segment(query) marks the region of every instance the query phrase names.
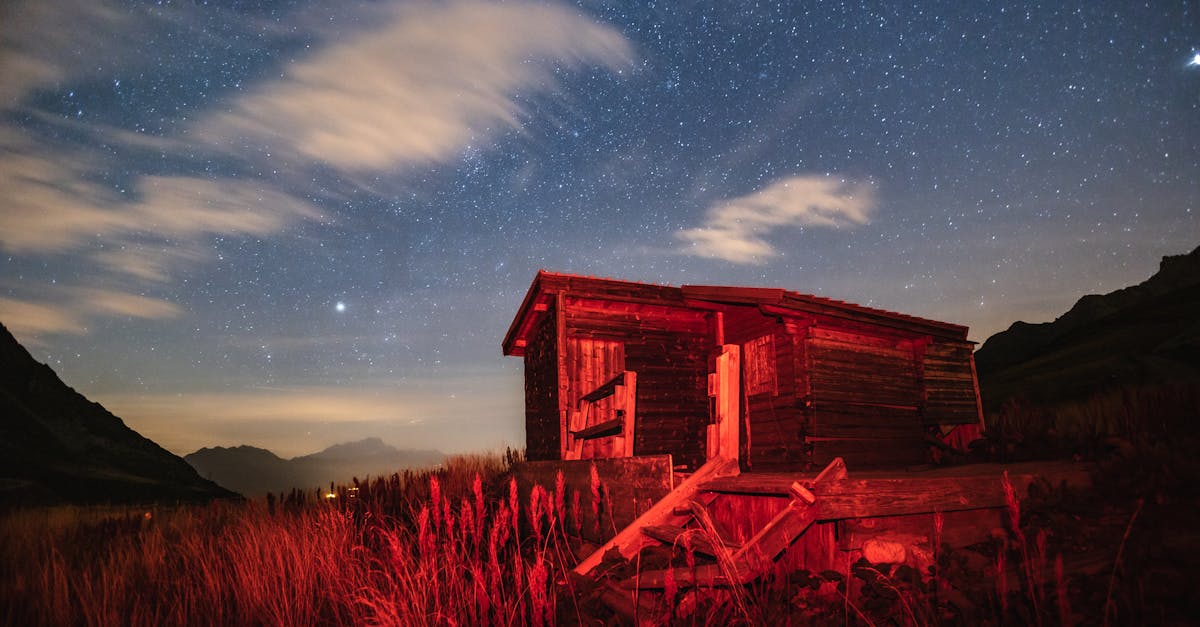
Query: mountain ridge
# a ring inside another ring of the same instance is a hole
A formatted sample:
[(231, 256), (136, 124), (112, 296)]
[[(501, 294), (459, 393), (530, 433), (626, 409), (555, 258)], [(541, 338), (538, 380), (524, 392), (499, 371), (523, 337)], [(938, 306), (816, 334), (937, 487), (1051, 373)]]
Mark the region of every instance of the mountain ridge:
[(7, 504), (30, 503), (114, 503), (171, 500), (202, 500), (237, 496), (198, 475), (185, 461), (132, 429), (119, 418), (64, 383), (49, 366), (36, 360), (1, 323), (0, 328), (0, 502)]
[(1009, 399), (1019, 397), (1034, 401), (1065, 400), (1082, 397), (1109, 386), (1152, 385), (1200, 379), (1200, 246), (1189, 253), (1163, 257), (1157, 272), (1141, 283), (1101, 295), (1085, 295), (1066, 312), (1051, 322), (1032, 324), (1020, 321), (987, 339), (975, 354), (984, 406), (993, 411)]
[(437, 450), (399, 449), (386, 444), (379, 437), (370, 437), (356, 441), (336, 444), (318, 452), (285, 459), (266, 449), (247, 445), (228, 447), (204, 447), (182, 458), (200, 474), (227, 488), (248, 496), (261, 496), (267, 493), (285, 492), (294, 488), (309, 489), (326, 485), (331, 481), (347, 481), (354, 477), (376, 476), (393, 473), (402, 468), (435, 464), (442, 461), (446, 455)]

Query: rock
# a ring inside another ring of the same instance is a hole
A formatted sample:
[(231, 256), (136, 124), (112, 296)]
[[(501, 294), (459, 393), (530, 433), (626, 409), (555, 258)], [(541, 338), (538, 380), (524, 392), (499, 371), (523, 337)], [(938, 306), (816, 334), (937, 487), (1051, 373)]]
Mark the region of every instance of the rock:
[(873, 564), (893, 564), (904, 563), (906, 556), (905, 546), (898, 542), (879, 539), (872, 539), (864, 542), (862, 551), (865, 559)]

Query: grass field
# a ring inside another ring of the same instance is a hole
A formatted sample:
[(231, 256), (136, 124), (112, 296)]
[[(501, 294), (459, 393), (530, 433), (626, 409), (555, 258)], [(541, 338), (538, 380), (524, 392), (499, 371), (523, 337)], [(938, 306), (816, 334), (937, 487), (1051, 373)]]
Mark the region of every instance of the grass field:
[[(442, 467), (246, 502), (215, 502), (206, 506), (57, 508), (28, 509), (7, 513), (0, 521), (0, 622), (12, 625), (534, 625), (620, 622), (586, 584), (568, 576), (582, 550), (577, 539), (581, 508), (597, 507), (598, 490), (571, 494), (560, 484), (540, 487), (521, 499), (506, 471), (519, 454), (454, 457)], [(992, 426), (1006, 449), (1053, 436), (1103, 460), (1096, 493), (1074, 494), (1050, 490), (1030, 499), (1012, 494), (1004, 526), (990, 542), (957, 551), (944, 550), (935, 538), (936, 565), (924, 573), (908, 567), (860, 562), (846, 572), (796, 573), (760, 581), (743, 589), (690, 591), (674, 587), (651, 596), (644, 618), (659, 624), (1044, 624), (1169, 622), (1194, 615), (1190, 596), (1177, 590), (1197, 565), (1196, 515), (1183, 505), (1195, 495), (1196, 455), (1173, 454), (1162, 437), (1185, 438), (1180, 410), (1199, 397), (1192, 391), (1128, 392), (1051, 410), (1016, 407)], [(1103, 453), (1095, 448), (1116, 438)]]

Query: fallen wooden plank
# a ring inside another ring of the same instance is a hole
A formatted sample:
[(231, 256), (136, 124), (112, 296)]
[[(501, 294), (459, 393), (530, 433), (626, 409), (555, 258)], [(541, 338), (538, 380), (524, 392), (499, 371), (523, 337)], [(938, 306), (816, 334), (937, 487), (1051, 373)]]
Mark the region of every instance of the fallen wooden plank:
[[(690, 548), (696, 552), (711, 557), (719, 555), (711, 534), (697, 529), (692, 529), (671, 525), (649, 525), (642, 528), (643, 533), (665, 544), (677, 545)], [(719, 537), (715, 541), (725, 546), (727, 552), (735, 551), (740, 548), (740, 544), (730, 543)]]
[[(708, 586), (741, 585), (761, 576), (771, 568), (777, 556), (819, 519), (819, 503), (794, 498), (788, 506), (725, 560), (723, 555), (718, 555), (718, 564), (695, 569), (670, 569), (678, 586)], [(845, 481), (847, 473), (843, 459), (837, 458), (808, 483), (821, 499), (826, 489)], [(665, 585), (667, 569), (640, 574), (638, 577), (622, 582), (622, 588), (661, 587)], [(797, 487), (808, 492), (798, 481), (788, 488)]]
[(690, 476), (630, 524), (577, 565), (573, 572), (583, 575), (589, 574), (602, 561), (603, 557), (609, 550), (616, 548), (623, 557), (630, 558), (651, 541), (641, 531), (641, 527), (649, 525), (678, 524), (683, 520), (674, 511), (676, 507), (694, 498), (699, 491), (702, 484), (713, 479), (739, 472), (737, 460), (721, 457), (717, 457), (705, 463)]
[(789, 486), (789, 492), (794, 492), (798, 488), (810, 499), (794, 498), (787, 507), (746, 543), (733, 556), (734, 563), (756, 577), (766, 572), (773, 563), (774, 559), (821, 517), (820, 512), (823, 508), (826, 492), (844, 483), (847, 476), (844, 460), (837, 458), (829, 464), (810, 482), (811, 492), (797, 480)]
[(819, 519), (820, 503), (808, 505), (800, 501), (793, 501), (787, 508), (773, 519), (757, 534), (745, 543), (741, 549), (734, 554), (733, 559), (740, 569), (746, 571), (756, 577), (769, 570), (776, 556), (783, 552), (791, 543)]
[[(683, 567), (670, 569), (679, 588), (694, 587), (726, 587), (736, 585), (743, 585), (752, 581), (755, 577), (734, 565), (729, 565), (724, 568), (719, 564), (703, 564), (693, 568)], [(619, 586), (624, 589), (661, 589), (665, 587), (667, 568), (642, 572), (620, 582)]]

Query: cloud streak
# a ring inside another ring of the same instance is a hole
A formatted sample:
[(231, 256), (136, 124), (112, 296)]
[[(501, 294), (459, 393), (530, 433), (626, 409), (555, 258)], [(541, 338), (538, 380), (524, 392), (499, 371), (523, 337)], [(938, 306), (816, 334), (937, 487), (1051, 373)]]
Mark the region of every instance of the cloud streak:
[(0, 248), (15, 253), (60, 253), (82, 248), (99, 241), (111, 247), (146, 239), (189, 241), (211, 235), (242, 236), (264, 236), (275, 232), (297, 218), (313, 218), (320, 213), (307, 202), (252, 181), (150, 176), (139, 180), (136, 200), (128, 200), (110, 188), (90, 181), (87, 170), (92, 155), (12, 150), (9, 155), (0, 158), (0, 188), (6, 191), (0, 206)]
[(103, 288), (60, 285), (22, 296), (20, 284), (10, 284), (10, 298), (0, 300), (0, 319), (25, 341), (34, 343), (44, 334), (85, 334), (93, 317), (174, 318), (184, 313), (178, 305), (142, 293), (144, 286), (168, 283), (171, 270), (211, 258), (209, 239), (216, 237), (268, 237), (301, 220), (317, 218), (320, 210), (305, 201), (252, 180), (210, 180), (187, 177), (150, 176), (139, 179), (132, 194), (126, 195), (95, 181), (90, 169), (96, 158), (90, 151), (35, 146), (14, 132), (0, 129), (0, 188), (5, 192), (0, 201), (0, 250), (23, 256), (63, 257), (76, 260), (89, 283)]
[(178, 317), (184, 313), (178, 305), (162, 299), (131, 293), (119, 289), (86, 287), (56, 286), (50, 290), (43, 289), (38, 299), (18, 298), (0, 298), (0, 321), (23, 342), (37, 345), (41, 343), (41, 336), (50, 334), (81, 335), (87, 333), (87, 321), (93, 317), (124, 317), (148, 320), (160, 320)]
[(251, 145), (269, 152), (292, 154), (345, 171), (377, 170), (412, 164), (447, 162), (470, 144), (481, 141), (505, 128), (519, 128), (522, 111), (514, 95), (521, 90), (552, 90), (555, 67), (596, 64), (613, 70), (630, 65), (633, 52), (629, 43), (611, 27), (599, 25), (562, 6), (525, 3), (455, 2), (404, 7), (385, 26), (324, 50), (290, 67), (282, 79), (261, 86), (257, 92), (234, 103), (232, 112), (204, 122), (196, 134), (238, 153)]
[(135, 18), (103, 2), (88, 0), (66, 0), (50, 3), (37, 0), (17, 1), (0, 4), (0, 81), (0, 108), (15, 107), (33, 91), (54, 86), (58, 83), (97, 67), (107, 67), (137, 59), (132, 53), (136, 47), (122, 34), (134, 24)]
[[(348, 389), (325, 386), (292, 386), (265, 390), (99, 395), (97, 399), (136, 430), (173, 451), (184, 454), (204, 446), (254, 444), (267, 439), (274, 453), (287, 456), (309, 453), (333, 444), (359, 439), (365, 434), (378, 435), (403, 447), (410, 440), (447, 451), (478, 450), (506, 443), (505, 437), (519, 426), (520, 395), (519, 388), (508, 385), (493, 389), (495, 382), (456, 377), (449, 381), (440, 380), (427, 387), (414, 386), (404, 389), (389, 386)], [(465, 385), (485, 392), (447, 405), (448, 393)]]
[(85, 333), (85, 323), (79, 316), (53, 305), (9, 298), (0, 298), (0, 321), (17, 337), (23, 342), (38, 345), (38, 338), (44, 334), (62, 334), (79, 335)]
[(781, 180), (753, 193), (717, 204), (708, 209), (702, 226), (677, 232), (676, 237), (685, 243), (682, 250), (685, 254), (724, 260), (739, 264), (761, 264), (781, 253), (767, 238), (779, 229), (811, 227), (832, 228), (851, 228), (867, 224), (875, 207), (875, 192), (871, 185), (834, 177), (813, 176), (796, 176)]

